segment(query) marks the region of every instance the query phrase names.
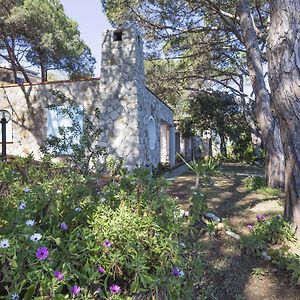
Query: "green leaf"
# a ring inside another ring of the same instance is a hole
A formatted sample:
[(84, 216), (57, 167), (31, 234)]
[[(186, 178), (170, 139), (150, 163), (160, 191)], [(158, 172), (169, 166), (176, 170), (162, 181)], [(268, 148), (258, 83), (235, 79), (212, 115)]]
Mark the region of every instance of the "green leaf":
[(23, 298), (23, 300), (32, 300), (32, 298), (35, 292), (35, 286), (34, 284), (32, 285), (28, 288), (26, 293)]

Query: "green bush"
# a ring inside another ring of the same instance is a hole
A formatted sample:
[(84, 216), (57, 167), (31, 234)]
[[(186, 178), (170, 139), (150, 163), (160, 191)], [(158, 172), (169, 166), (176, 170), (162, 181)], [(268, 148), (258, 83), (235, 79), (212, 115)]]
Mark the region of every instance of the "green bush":
[(250, 176), (245, 179), (244, 180), (244, 186), (249, 190), (259, 192), (271, 197), (278, 197), (282, 196), (282, 192), (280, 189), (274, 188), (267, 186), (267, 183), (264, 177), (260, 176)]
[(243, 252), (258, 254), (262, 251), (267, 249), (269, 244), (278, 244), (283, 243), (289, 241), (294, 242), (296, 239), (293, 232), (291, 224), (280, 216), (275, 216), (268, 219), (263, 215), (257, 215), (257, 222), (253, 225), (247, 225), (251, 231), (250, 235), (241, 238), (241, 247)]
[(265, 178), (261, 176), (250, 176), (245, 179), (244, 180), (244, 184), (247, 189), (255, 191), (267, 186), (267, 184)]
[(186, 294), (192, 290), (185, 287), (190, 285), (187, 274), (192, 270), (193, 263), (187, 257), (180, 245), (182, 225), (174, 200), (167, 196), (164, 191), (166, 182), (163, 178), (153, 179), (145, 169), (138, 169), (129, 175), (125, 175), (118, 181), (112, 180), (104, 186), (102, 180), (83, 176), (73, 169), (64, 165), (56, 165), (49, 162), (36, 163), (30, 158), (18, 159), (10, 163), (0, 163), (0, 187), (1, 199), (0, 222), (0, 299), (14, 298), (18, 293), (20, 299), (69, 299), (76, 294), (79, 299), (129, 299), (140, 296), (144, 299), (150, 298), (154, 295), (160, 295), (160, 299), (187, 299)]
[(198, 190), (194, 190), (189, 198), (189, 203), (191, 203), (191, 212), (193, 223), (196, 223), (203, 215), (208, 209), (207, 199), (207, 195)]
[(287, 270), (291, 273), (292, 277), (293, 280), (298, 284), (300, 284), (300, 256), (297, 254), (289, 252), (287, 247), (285, 247), (278, 249), (270, 250), (269, 253), (272, 258), (273, 263), (275, 263), (280, 268)]
[(273, 244), (277, 244), (282, 243), (288, 241), (295, 241), (295, 237), (293, 232), (291, 223), (285, 220), (280, 216), (276, 216), (262, 221), (258, 221), (255, 225), (253, 229), (253, 233), (251, 234), (258, 236), (262, 240), (268, 243)]

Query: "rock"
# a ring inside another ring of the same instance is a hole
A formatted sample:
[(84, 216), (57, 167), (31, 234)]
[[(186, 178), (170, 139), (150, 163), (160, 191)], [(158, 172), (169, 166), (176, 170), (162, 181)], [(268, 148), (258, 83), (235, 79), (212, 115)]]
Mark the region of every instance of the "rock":
[(211, 220), (215, 222), (220, 222), (220, 218), (213, 214), (214, 213), (209, 212), (207, 213), (205, 213), (204, 216), (206, 219)]
[(236, 239), (236, 240), (240, 240), (240, 235), (238, 235), (238, 234), (231, 231), (225, 231), (226, 234)]
[(261, 256), (266, 260), (270, 261), (272, 259), (271, 256), (268, 255), (266, 251), (262, 251), (264, 252), (261, 252)]
[(180, 217), (188, 217), (190, 213), (189, 212), (189, 211), (184, 210), (180, 210)]

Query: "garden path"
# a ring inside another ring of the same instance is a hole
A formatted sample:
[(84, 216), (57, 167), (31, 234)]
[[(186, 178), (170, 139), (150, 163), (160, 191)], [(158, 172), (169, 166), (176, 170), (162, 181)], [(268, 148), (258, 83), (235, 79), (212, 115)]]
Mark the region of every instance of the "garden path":
[[(226, 234), (224, 230), (220, 230), (217, 235), (200, 235), (199, 241), (203, 246), (204, 267), (205, 271), (203, 278), (199, 279), (197, 299), (238, 300), (295, 300), (300, 299), (300, 287), (293, 286), (287, 273), (280, 270), (273, 264), (260, 258), (241, 254), (237, 241)], [(243, 186), (242, 180), (249, 175), (263, 173), (260, 168), (247, 165), (233, 164), (226, 164), (222, 169), (222, 175), (213, 179), (213, 184), (207, 188), (209, 209), (218, 216), (235, 232), (241, 235), (249, 233), (246, 225), (256, 222), (256, 214), (275, 215), (283, 210), (281, 198), (267, 196), (260, 193), (247, 191)], [(173, 179), (169, 192), (173, 196), (177, 196), (183, 209), (189, 210), (188, 198), (195, 181), (195, 177), (190, 171)]]

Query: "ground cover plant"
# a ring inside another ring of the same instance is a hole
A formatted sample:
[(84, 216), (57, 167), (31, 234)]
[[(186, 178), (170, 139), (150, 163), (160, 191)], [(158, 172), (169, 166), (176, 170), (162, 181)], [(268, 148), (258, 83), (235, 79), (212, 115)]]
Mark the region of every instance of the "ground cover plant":
[(257, 192), (265, 194), (271, 197), (278, 197), (282, 195), (282, 191), (281, 190), (277, 188), (273, 188), (267, 185), (266, 179), (264, 177), (260, 176), (250, 176), (244, 179), (244, 184), (247, 189), (251, 191), (257, 191)]
[(48, 161), (36, 163), (29, 157), (24, 159), (18, 158), (8, 163), (1, 163), (0, 174), (1, 209), (0, 214), (0, 299), (69, 299), (73, 297), (80, 299), (148, 299), (188, 299), (192, 284), (189, 280), (193, 273), (194, 258), (187, 255), (187, 246), (182, 241), (182, 224), (176, 204), (164, 191), (165, 180), (158, 178), (154, 180), (146, 169), (139, 169), (116, 180), (112, 179), (105, 182), (93, 174), (93, 178), (81, 175), (77, 170), (61, 164), (53, 164)]

